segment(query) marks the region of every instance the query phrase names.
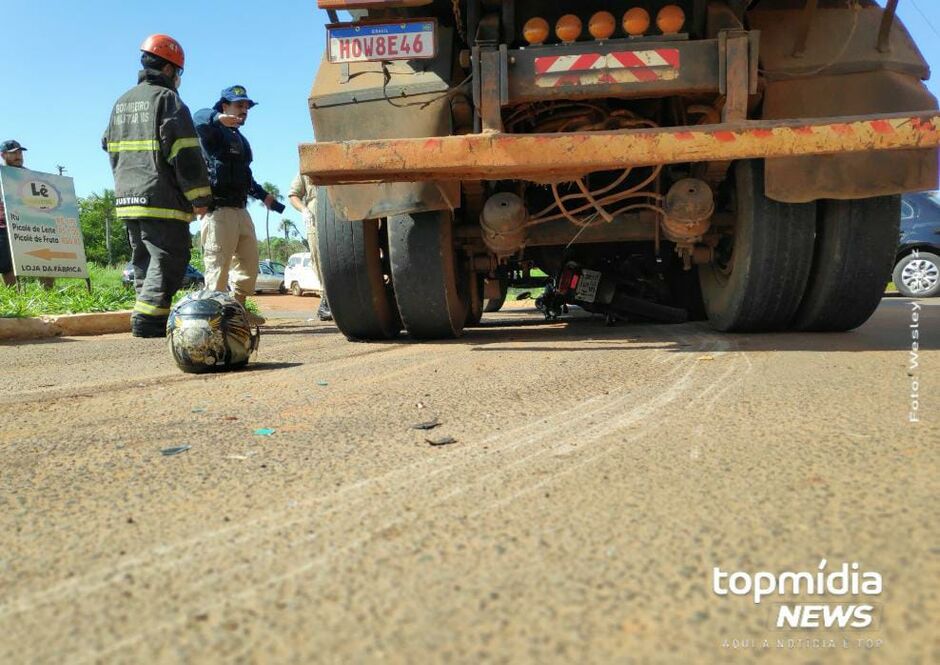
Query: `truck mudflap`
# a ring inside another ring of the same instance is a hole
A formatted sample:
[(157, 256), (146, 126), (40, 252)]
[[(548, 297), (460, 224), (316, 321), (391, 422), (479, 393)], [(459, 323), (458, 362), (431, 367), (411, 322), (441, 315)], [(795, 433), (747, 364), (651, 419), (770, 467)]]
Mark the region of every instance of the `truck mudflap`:
[(525, 180), (547, 182), (578, 178), (592, 172), (665, 164), (850, 153), (878, 150), (935, 149), (940, 145), (940, 111), (801, 120), (763, 120), (688, 127), (546, 134), (509, 134), (497, 132), (413, 139), (381, 139), (301, 144), (300, 149), (301, 171), (323, 186), (367, 182), (408, 182), (434, 180)]

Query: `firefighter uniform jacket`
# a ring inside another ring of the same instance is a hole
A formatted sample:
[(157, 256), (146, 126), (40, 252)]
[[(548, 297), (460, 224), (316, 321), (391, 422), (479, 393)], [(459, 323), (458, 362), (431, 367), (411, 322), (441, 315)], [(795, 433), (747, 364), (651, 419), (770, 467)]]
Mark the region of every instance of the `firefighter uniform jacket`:
[(193, 208), (208, 206), (212, 201), (207, 171), (189, 109), (181, 100), (169, 79), (160, 72), (148, 69), (139, 73), (139, 84), (119, 98), (113, 109), (109, 125), (102, 140), (102, 146), (109, 154), (115, 181), (116, 213), (118, 218), (190, 221), (194, 219)]

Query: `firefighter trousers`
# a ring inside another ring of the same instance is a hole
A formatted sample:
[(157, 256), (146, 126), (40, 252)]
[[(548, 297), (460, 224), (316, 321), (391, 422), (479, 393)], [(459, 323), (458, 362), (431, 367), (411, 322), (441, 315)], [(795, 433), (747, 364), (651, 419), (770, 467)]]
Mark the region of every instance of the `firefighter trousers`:
[(134, 281), (137, 295), (133, 317), (159, 325), (160, 321), (165, 326), (173, 296), (181, 287), (191, 255), (191, 240), (188, 223), (173, 220), (127, 219), (125, 225), (127, 229), (132, 252), (132, 262), (134, 269)]

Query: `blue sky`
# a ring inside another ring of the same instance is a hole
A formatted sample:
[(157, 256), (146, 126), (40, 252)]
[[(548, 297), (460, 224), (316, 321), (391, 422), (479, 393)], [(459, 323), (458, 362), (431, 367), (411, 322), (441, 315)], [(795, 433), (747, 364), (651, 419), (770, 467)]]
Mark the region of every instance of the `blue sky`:
[[(187, 59), (181, 95), (193, 112), (216, 102), (221, 88), (237, 83), (245, 86), (259, 105), (252, 111), (244, 131), (255, 152), (254, 173), (258, 182), (272, 181), (285, 193), (298, 167), (297, 144), (314, 139), (306, 101), (324, 45), (325, 12), (317, 9), (315, 0), (276, 0), (266, 3), (208, 0), (143, 2), (139, 0), (49, 0), (40, 4), (11, 0), (0, 0), (0, 15), (4, 27), (0, 111), (0, 139), (16, 138), (29, 148), (26, 166), (53, 173), (58, 163), (66, 166), (80, 196), (114, 186), (107, 160), (99, 145), (114, 100), (136, 82), (140, 43), (148, 33), (166, 32), (183, 43)], [(940, 77), (940, 3), (935, 0), (900, 0), (899, 14), (935, 71)], [(250, 205), (260, 237), (263, 233), (264, 208)], [(928, 83), (934, 94), (940, 95), (940, 79)], [(287, 215), (298, 223), (299, 215)]]

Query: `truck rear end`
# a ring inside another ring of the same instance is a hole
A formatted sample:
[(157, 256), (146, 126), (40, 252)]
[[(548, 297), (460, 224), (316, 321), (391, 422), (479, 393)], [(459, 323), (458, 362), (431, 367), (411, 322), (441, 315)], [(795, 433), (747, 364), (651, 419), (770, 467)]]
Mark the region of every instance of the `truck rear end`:
[(309, 99), (317, 143), (300, 146), (302, 171), (326, 188), (318, 213), (321, 265), (337, 325), (350, 339), (387, 339), (405, 329), (416, 338), (453, 337), (480, 319), (484, 300), (504, 297), (507, 285), (540, 270), (553, 277), (539, 304), (552, 317), (572, 303), (612, 317), (678, 321), (701, 317), (724, 331), (847, 330), (862, 324), (876, 308), (894, 262), (901, 192), (936, 188), (939, 123), (936, 101), (923, 84), (930, 70), (895, 14), (897, 3), (811, 0), (712, 0), (612, 2), (429, 0), (319, 1), (332, 14), (327, 47)]

